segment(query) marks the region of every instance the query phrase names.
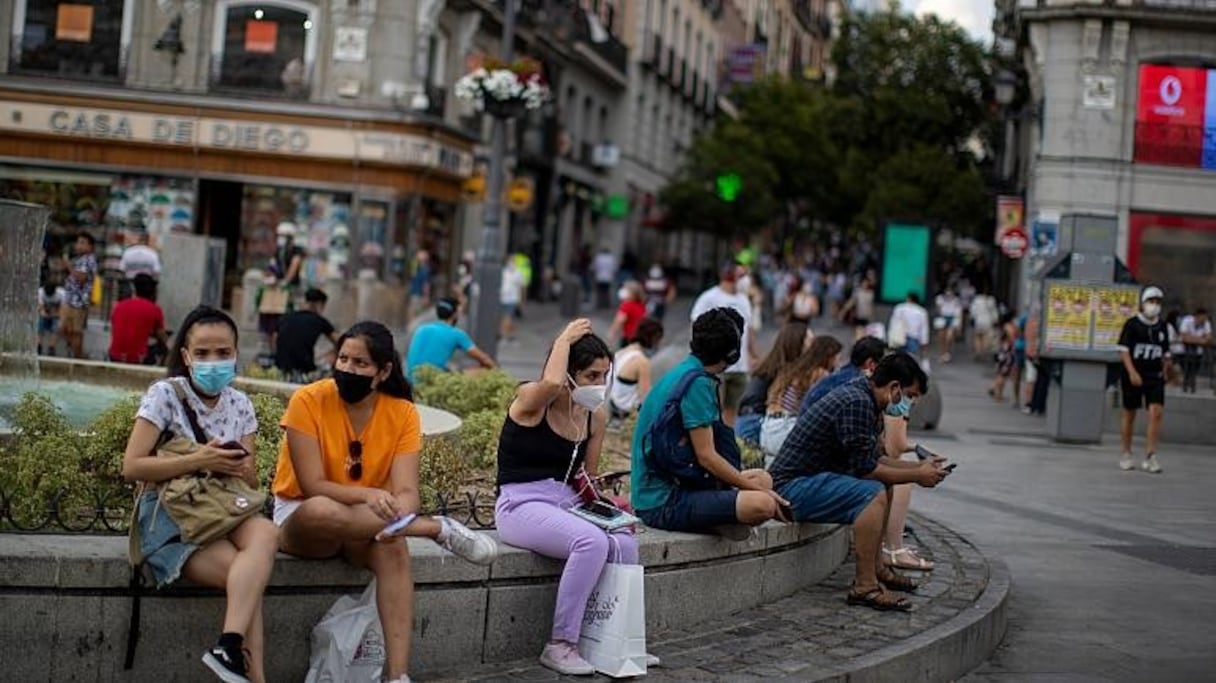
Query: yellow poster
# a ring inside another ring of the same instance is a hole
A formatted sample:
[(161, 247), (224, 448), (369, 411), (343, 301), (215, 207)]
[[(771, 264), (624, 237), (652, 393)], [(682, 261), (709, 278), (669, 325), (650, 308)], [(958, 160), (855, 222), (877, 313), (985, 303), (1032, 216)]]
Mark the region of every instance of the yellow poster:
[(1093, 342), (1094, 350), (1103, 351), (1111, 351), (1115, 350), (1122, 328), (1126, 321), (1136, 314), (1138, 293), (1136, 289), (1128, 288), (1096, 288), (1096, 309), (1094, 315), (1094, 333)]
[(1060, 284), (1050, 284), (1048, 288), (1046, 318), (1046, 350), (1063, 349), (1089, 349), (1091, 340), (1091, 322), (1093, 314), (1093, 292), (1091, 287)]

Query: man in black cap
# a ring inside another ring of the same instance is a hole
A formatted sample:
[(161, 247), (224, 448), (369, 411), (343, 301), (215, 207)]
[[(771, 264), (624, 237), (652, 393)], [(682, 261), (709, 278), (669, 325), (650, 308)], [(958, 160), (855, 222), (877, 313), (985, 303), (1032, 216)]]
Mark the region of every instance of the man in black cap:
[(406, 356), (407, 376), (414, 382), (414, 372), (421, 366), (431, 366), (444, 371), (448, 371), (448, 364), (457, 350), (462, 350), (486, 369), (495, 367), (494, 360), (474, 345), (473, 341), (465, 331), (456, 326), (459, 310), (459, 304), (454, 298), (444, 297), (437, 302), (436, 307), (437, 320), (420, 326), (414, 333)]

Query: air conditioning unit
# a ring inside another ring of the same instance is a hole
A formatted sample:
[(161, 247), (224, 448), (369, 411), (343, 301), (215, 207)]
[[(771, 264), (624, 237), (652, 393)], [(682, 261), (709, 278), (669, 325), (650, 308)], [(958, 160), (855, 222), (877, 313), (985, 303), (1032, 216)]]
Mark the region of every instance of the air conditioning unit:
[(595, 146), (592, 152), (592, 164), (597, 167), (604, 168), (610, 168), (614, 167), (619, 163), (620, 151), (616, 145), (612, 144), (601, 144)]

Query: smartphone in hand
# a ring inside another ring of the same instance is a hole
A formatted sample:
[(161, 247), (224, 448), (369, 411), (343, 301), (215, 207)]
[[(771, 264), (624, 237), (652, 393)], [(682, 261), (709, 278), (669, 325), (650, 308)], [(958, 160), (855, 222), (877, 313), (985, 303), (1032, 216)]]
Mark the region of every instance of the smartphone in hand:
[(231, 450), (240, 451), (242, 455), (234, 457), (244, 457), (249, 455), (249, 452), (244, 445), (237, 441), (229, 441), (220, 445), (219, 448), (227, 450)]

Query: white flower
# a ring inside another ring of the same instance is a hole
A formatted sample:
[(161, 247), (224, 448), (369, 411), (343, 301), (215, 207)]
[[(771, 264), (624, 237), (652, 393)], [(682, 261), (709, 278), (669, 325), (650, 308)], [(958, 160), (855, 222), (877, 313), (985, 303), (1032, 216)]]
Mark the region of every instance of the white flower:
[(473, 103), (478, 111), (484, 111), (486, 98), (501, 102), (521, 101), (527, 109), (536, 109), (542, 106), (548, 95), (548, 89), (541, 80), (539, 74), (533, 74), (522, 80), (517, 74), (508, 69), (496, 69), (490, 72), (482, 67), (458, 79), (452, 91), (456, 97)]

